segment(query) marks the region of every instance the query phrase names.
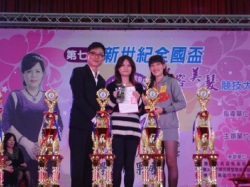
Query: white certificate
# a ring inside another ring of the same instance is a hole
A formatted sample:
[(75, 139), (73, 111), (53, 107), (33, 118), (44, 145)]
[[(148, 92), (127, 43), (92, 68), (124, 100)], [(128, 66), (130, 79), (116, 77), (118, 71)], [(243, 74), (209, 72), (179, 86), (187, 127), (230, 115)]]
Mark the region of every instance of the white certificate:
[(138, 112), (138, 106), (137, 99), (132, 95), (133, 91), (135, 91), (135, 87), (133, 86), (131, 87), (125, 87), (125, 98), (123, 102), (121, 103), (119, 103), (119, 109), (120, 113), (131, 113)]

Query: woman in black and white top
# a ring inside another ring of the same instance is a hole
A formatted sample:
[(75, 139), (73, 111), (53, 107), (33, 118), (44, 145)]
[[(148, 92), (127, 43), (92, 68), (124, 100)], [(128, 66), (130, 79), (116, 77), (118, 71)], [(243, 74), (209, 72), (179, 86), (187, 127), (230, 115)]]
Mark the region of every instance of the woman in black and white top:
[[(124, 55), (119, 58), (115, 67), (115, 80), (106, 87), (110, 94), (110, 98), (109, 105), (112, 109), (112, 131), (113, 139), (112, 143), (113, 153), (115, 155), (113, 171), (113, 187), (121, 187), (122, 170), (124, 169), (124, 187), (133, 187), (134, 179), (134, 167), (136, 152), (140, 141), (141, 133), (139, 115), (142, 110), (144, 106), (141, 97), (142, 92), (143, 94), (143, 88), (141, 84), (135, 81), (135, 77), (136, 69), (135, 63), (131, 57)], [(138, 105), (138, 111), (130, 113), (122, 113), (119, 109), (119, 105), (117, 102), (117, 90), (118, 84), (122, 84), (126, 87), (134, 87), (135, 91), (132, 92), (133, 98)]]

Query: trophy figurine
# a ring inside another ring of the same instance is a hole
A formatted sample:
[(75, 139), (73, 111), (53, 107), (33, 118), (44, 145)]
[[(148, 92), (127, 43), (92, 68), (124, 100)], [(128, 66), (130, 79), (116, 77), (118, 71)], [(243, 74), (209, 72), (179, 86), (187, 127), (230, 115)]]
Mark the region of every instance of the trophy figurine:
[(119, 83), (118, 85), (117, 83), (117, 98), (116, 99), (117, 103), (122, 103), (124, 101), (125, 97), (125, 86), (123, 84)]
[[(38, 161), (38, 175), (39, 173), (38, 182), (39, 182), (38, 186), (41, 187), (48, 186), (59, 187), (60, 185), (60, 165), (62, 158), (60, 154), (60, 142), (61, 132), (60, 128), (57, 123), (58, 117), (57, 113), (53, 112), (58, 99), (58, 94), (56, 90), (52, 89), (49, 89), (45, 94), (45, 102), (47, 103), (48, 107), (48, 111), (44, 112), (44, 120), (42, 128), (40, 133), (38, 142), (40, 149), (40, 153), (37, 157)], [(48, 161), (51, 161), (52, 165), (52, 175), (49, 179), (48, 177), (47, 166)]]
[[(140, 155), (141, 161), (142, 159), (143, 170), (142, 174), (143, 186), (146, 187), (150, 185), (150, 184), (160, 186), (162, 186), (163, 178), (163, 166), (164, 154), (162, 154), (162, 145), (163, 133), (159, 127), (158, 126), (158, 116), (154, 111), (159, 98), (159, 94), (157, 89), (155, 88), (149, 88), (150, 83), (149, 79), (145, 78), (144, 82), (146, 86), (146, 99), (147, 103), (146, 104), (145, 109), (147, 113), (146, 115), (146, 119), (142, 133), (141, 143), (142, 145), (142, 152)], [(150, 159), (154, 162), (155, 166), (155, 176), (151, 177), (149, 177), (148, 171), (148, 167)]]
[[(92, 134), (93, 148), (93, 152), (90, 156), (92, 163), (92, 187), (104, 186), (104, 185), (108, 187), (112, 187), (112, 172), (114, 156), (112, 153), (112, 139), (110, 121), (110, 117), (109, 113), (105, 110), (105, 108), (109, 100), (109, 93), (107, 89), (101, 89), (97, 91), (97, 101), (100, 106), (100, 111), (97, 112), (96, 117), (96, 122), (95, 122)], [(106, 164), (106, 168), (104, 174), (99, 173), (100, 167), (100, 162), (105, 160)]]
[[(207, 88), (203, 87), (202, 87), (198, 89), (197, 94), (197, 99), (202, 109), (198, 112), (197, 117), (195, 123), (194, 139), (196, 144), (196, 154), (193, 154), (193, 159), (195, 164), (196, 172), (196, 185), (197, 187), (201, 187), (204, 182), (207, 185), (212, 185), (210, 186), (215, 187), (217, 183), (216, 178), (216, 169), (218, 154), (214, 154), (214, 145), (215, 135), (211, 128), (210, 123), (210, 115), (206, 107), (210, 97), (210, 92)], [(209, 161), (210, 171), (210, 176), (206, 177), (203, 177), (202, 171), (202, 163), (203, 159), (207, 159)]]

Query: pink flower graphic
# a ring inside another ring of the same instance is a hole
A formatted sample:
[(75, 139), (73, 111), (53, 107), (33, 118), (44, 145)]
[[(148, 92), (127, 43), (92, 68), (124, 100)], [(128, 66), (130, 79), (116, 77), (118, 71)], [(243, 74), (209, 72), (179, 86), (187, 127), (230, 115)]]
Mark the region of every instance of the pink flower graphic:
[(42, 87), (42, 90), (47, 90), (51, 88), (55, 89), (62, 84), (62, 77), (61, 73), (57, 69), (58, 67), (62, 67), (66, 62), (63, 56), (64, 51), (58, 48), (50, 47), (49, 44), (52, 41), (56, 31), (44, 30), (37, 30), (33, 31), (29, 31), (25, 34), (16, 34), (8, 39), (4, 39), (0, 40), (0, 62), (2, 71), (0, 77), (0, 87), (6, 87), (7, 91), (3, 94), (3, 98), (6, 98), (10, 91), (16, 89), (22, 89), (22, 80), (20, 70), (20, 64), (23, 57), (25, 55), (28, 53), (37, 53), (41, 55), (45, 59), (45, 63), (46, 69), (45, 76)]
[[(196, 94), (192, 91), (197, 89), (201, 86), (206, 86), (206, 81), (207, 77), (212, 77), (210, 76), (215, 75), (215, 82), (213, 85), (215, 89), (210, 89), (211, 93), (210, 100), (208, 104), (208, 110), (211, 109), (210, 111), (213, 116), (220, 116), (223, 110), (234, 109), (243, 104), (246, 97), (250, 97), (249, 88), (245, 90), (230, 90), (225, 91), (221, 90), (221, 85), (222, 81), (240, 81), (239, 84), (241, 84), (241, 89), (243, 89), (246, 85), (242, 84), (250, 78), (249, 59), (250, 50), (245, 47), (244, 46), (247, 40), (248, 36), (247, 32), (232, 32), (228, 31), (223, 33), (220, 37), (214, 37), (216, 36), (206, 38), (204, 41), (198, 41), (193, 44), (193, 46), (204, 46), (204, 52), (203, 61), (202, 65), (199, 65), (191, 67), (188, 65), (191, 70), (194, 67), (199, 67), (199, 75), (202, 76), (200, 83), (199, 81), (192, 82), (189, 78), (193, 76), (190, 69), (190, 73), (186, 74), (187, 79), (183, 87), (185, 93), (189, 93), (186, 96), (189, 105), (187, 111), (189, 113), (191, 113), (197, 103)], [(187, 66), (183, 65), (178, 67), (178, 73), (187, 72)]]

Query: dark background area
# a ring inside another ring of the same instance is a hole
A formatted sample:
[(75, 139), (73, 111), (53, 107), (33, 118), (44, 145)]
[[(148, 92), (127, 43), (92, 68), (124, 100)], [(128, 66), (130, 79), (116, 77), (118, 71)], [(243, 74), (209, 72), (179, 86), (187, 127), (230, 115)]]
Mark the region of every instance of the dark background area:
[(250, 0), (0, 0), (0, 12), (8, 12), (49, 13), (79, 13), (120, 14), (250, 14)]

